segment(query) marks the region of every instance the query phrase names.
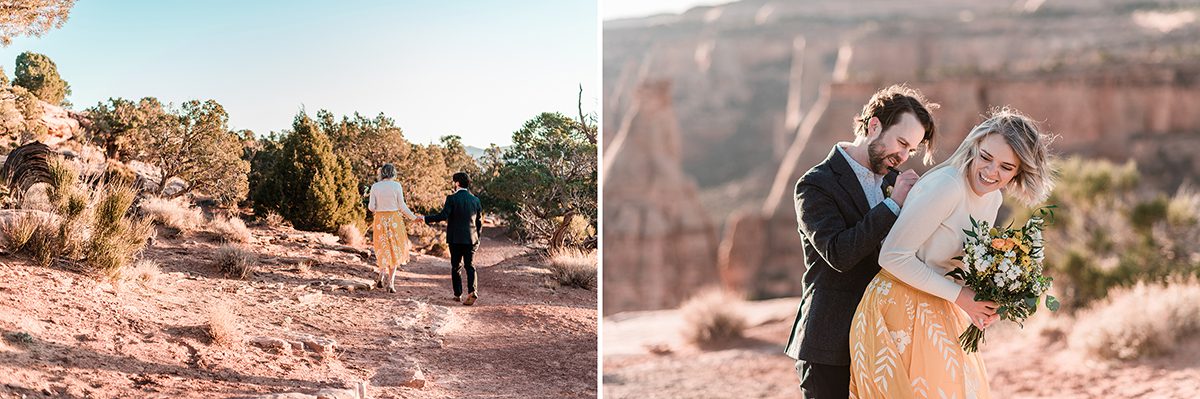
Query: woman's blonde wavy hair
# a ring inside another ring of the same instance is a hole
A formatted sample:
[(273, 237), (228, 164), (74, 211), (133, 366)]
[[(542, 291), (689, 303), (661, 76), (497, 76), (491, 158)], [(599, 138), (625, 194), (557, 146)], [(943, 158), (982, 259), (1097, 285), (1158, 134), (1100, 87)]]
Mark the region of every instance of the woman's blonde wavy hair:
[(946, 161), (930, 170), (929, 172), (948, 166), (953, 166), (967, 174), (971, 164), (978, 156), (981, 143), (989, 134), (1000, 134), (1021, 161), (1018, 172), (1005, 188), (1008, 194), (1028, 206), (1035, 206), (1047, 199), (1055, 184), (1051, 164), (1052, 156), (1049, 151), (1049, 146), (1053, 140), (1052, 136), (1041, 133), (1037, 124), (1030, 118), (1011, 107), (992, 108), (986, 120), (973, 128), (958, 148)]

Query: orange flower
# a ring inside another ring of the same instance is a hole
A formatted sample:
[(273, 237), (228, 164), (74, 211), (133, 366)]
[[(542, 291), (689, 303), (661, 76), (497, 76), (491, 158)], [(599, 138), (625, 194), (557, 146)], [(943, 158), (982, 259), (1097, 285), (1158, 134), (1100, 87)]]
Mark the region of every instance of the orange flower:
[(1006, 251), (1008, 246), (1008, 242), (1006, 239), (994, 238), (991, 243), (992, 248), (1002, 251)]

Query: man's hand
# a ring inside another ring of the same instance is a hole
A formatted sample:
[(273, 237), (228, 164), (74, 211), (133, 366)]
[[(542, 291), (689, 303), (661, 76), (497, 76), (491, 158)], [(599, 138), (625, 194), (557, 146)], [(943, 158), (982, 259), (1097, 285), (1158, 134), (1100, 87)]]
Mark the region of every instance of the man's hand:
[(903, 207), (906, 198), (909, 192), (918, 180), (919, 176), (914, 170), (908, 169), (897, 176), (896, 183), (892, 190), (891, 198), (899, 205)]

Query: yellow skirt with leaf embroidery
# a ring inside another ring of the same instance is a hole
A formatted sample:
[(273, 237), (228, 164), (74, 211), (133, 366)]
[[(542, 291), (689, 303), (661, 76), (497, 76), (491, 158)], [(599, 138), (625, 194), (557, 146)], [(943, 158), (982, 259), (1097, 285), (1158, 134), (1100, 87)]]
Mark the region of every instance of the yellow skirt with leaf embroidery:
[(876, 398), (918, 398), (991, 399), (986, 370), (979, 353), (964, 353), (957, 338), (970, 324), (967, 314), (951, 302), (907, 285), (882, 269), (868, 286), (853, 318), (850, 336), (851, 368), (850, 397), (859, 399)]
[(384, 211), (382, 212), (375, 212), (373, 224), (373, 246), (375, 251), (378, 270), (389, 273), (400, 266), (406, 265), (409, 260), (409, 252), (407, 247), (408, 239), (404, 217), (397, 211)]

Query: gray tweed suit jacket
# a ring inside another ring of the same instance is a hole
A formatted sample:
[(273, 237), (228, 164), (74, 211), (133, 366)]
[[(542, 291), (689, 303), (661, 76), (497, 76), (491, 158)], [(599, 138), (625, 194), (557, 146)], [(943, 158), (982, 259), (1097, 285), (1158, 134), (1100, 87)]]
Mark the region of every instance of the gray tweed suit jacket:
[[(848, 163), (855, 161), (844, 158), (835, 147), (825, 160), (811, 169), (797, 181), (795, 189), (795, 208), (805, 259), (804, 287), (801, 304), (785, 351), (791, 358), (824, 365), (845, 366), (850, 365), (849, 334), (852, 318), (868, 284), (880, 270), (878, 259), (882, 243), (898, 216), (882, 202), (870, 209), (861, 184)], [(885, 179), (885, 186), (894, 185), (896, 174), (891, 172)]]

